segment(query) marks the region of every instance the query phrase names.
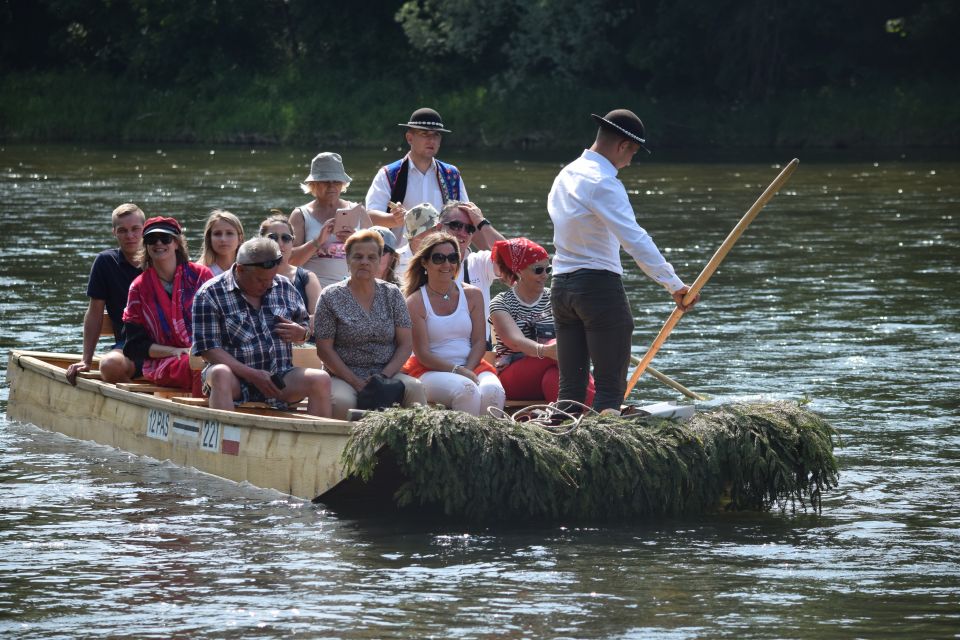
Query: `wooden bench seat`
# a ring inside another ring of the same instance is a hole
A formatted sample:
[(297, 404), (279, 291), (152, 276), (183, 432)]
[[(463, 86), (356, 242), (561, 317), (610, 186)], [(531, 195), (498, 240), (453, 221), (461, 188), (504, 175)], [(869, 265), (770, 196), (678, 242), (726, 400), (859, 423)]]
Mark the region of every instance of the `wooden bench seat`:
[(149, 382), (133, 382), (129, 383), (117, 383), (115, 386), (119, 389), (138, 393), (151, 394), (158, 397), (163, 397), (167, 398), (182, 395), (184, 390), (180, 388), (159, 385)]
[[(189, 396), (176, 395), (169, 398), (172, 402), (189, 406), (198, 407), (209, 407), (209, 402), (208, 398), (197, 398)], [(268, 403), (262, 402), (245, 402), (236, 406), (236, 410), (247, 409), (273, 409)], [(302, 410), (305, 411), (308, 403), (305, 400), (298, 403), (289, 405), (292, 409), (298, 411)]]

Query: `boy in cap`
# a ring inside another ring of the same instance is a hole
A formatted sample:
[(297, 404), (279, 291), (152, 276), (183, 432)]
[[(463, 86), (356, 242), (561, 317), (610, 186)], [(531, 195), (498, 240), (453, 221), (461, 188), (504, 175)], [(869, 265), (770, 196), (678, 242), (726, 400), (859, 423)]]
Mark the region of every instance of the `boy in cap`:
[(554, 229), (555, 254), (551, 299), (556, 328), (560, 377), (559, 400), (579, 400), (585, 396), (590, 368), (593, 362), (596, 392), (593, 409), (617, 415), (624, 396), (633, 328), (632, 314), (622, 283), (621, 246), (625, 249), (647, 276), (666, 288), (680, 307), (687, 310), (682, 304), (683, 295), (690, 289), (677, 276), (645, 230), (639, 226), (624, 186), (617, 177), (618, 171), (630, 165), (633, 156), (642, 148), (646, 151), (643, 124), (633, 112), (619, 108), (602, 117), (590, 114), (599, 125), (595, 142), (577, 159), (562, 169), (549, 192), (547, 206)]

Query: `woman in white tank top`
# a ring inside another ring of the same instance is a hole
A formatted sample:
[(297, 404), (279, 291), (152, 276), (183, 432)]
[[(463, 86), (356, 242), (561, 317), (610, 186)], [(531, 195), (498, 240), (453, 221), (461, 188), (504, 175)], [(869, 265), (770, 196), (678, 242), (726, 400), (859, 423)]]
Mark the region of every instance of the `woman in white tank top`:
[(404, 373), (419, 378), (425, 388), (427, 400), (475, 415), (483, 415), (491, 405), (503, 409), (505, 393), (493, 367), (483, 359), (486, 346), (486, 333), (483, 297), (478, 288), (455, 281), (460, 264), (458, 243), (452, 235), (441, 232), (424, 237), (406, 272), (405, 292), (413, 326), (413, 355), (404, 367)]

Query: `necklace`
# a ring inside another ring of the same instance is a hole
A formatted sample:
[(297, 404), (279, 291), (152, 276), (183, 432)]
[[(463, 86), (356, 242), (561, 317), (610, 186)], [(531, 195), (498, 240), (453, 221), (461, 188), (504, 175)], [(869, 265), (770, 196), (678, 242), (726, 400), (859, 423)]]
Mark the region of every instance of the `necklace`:
[(440, 293), (435, 290), (428, 284), (427, 285), (428, 290), (440, 297), (444, 300), (450, 300), (450, 290), (448, 284), (448, 289), (446, 293)]

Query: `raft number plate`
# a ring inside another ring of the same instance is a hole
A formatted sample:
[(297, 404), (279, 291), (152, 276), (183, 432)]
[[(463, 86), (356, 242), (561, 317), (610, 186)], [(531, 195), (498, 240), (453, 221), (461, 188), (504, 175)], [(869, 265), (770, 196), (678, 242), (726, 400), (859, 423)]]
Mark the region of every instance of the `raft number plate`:
[(147, 433), (148, 437), (168, 442), (170, 429), (170, 417), (168, 413), (155, 409), (151, 409), (148, 416)]
[(221, 425), (218, 421), (207, 420), (203, 422), (201, 430), (201, 437), (200, 444), (202, 450), (214, 452), (220, 452)]
[(147, 433), (148, 437), (164, 441), (174, 440), (179, 447), (184, 445), (194, 447), (198, 444), (201, 450), (230, 455), (239, 455), (241, 431), (237, 426), (225, 425), (213, 420), (198, 421), (180, 417), (171, 417), (169, 413), (152, 408), (148, 416)]

